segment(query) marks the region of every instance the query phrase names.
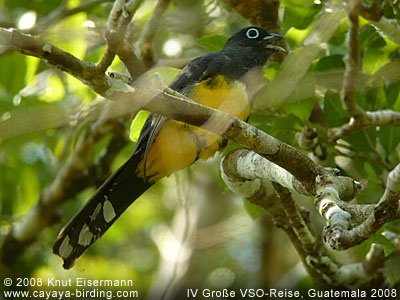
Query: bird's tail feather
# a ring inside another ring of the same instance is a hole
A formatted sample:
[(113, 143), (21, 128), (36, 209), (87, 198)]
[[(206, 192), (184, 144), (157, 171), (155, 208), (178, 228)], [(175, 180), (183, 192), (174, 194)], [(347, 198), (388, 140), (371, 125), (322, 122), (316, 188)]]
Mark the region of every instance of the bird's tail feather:
[(141, 156), (133, 154), (131, 158), (114, 173), (96, 192), (88, 201), (85, 205), (71, 220), (61, 231), (53, 247), (53, 252), (63, 258), (64, 262), (63, 267), (67, 269), (73, 266), (75, 261), (99, 238), (103, 235), (126, 209), (133, 202), (150, 187), (153, 183), (146, 182), (141, 178), (137, 177), (135, 172)]

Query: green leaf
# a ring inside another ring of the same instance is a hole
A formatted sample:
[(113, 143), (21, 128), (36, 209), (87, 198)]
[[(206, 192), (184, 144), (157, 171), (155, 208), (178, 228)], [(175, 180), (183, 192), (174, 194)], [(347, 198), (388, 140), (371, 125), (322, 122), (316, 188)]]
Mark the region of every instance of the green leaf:
[(289, 101), (284, 104), (284, 109), (286, 113), (295, 115), (296, 116), (304, 123), (308, 120), (313, 109), (314, 105), (314, 98), (310, 97), (311, 98), (304, 99), (300, 99), (296, 101)]
[(362, 70), (364, 74), (371, 75), (378, 71), (378, 70), (389, 62), (389, 52), (380, 50), (378, 49), (370, 48), (366, 48), (363, 58), (362, 63)]
[(360, 29), (359, 40), (359, 44), (360, 49), (363, 49), (367, 47), (374, 48), (380, 48), (386, 46), (386, 42), (385, 41), (376, 30), (373, 26), (369, 25), (366, 25)]
[(48, 85), (44, 92), (39, 96), (40, 100), (41, 100), (45, 102), (51, 102), (58, 101), (63, 99), (65, 94), (65, 87), (63, 83), (57, 75), (53, 74), (49, 77)]
[(380, 245), (383, 247), (385, 257), (389, 256), (396, 248), (394, 246), (383, 234), (382, 236), (382, 229), (381, 229), (361, 244), (359, 249), (363, 252), (364, 255), (368, 252), (370, 248), (373, 243)]
[(312, 75), (311, 72), (307, 72), (299, 81), (296, 85), (291, 94), (291, 95), (288, 96), (286, 101), (290, 102), (292, 100), (300, 101), (300, 100), (312, 98), (315, 96), (315, 76)]
[(227, 154), (236, 149), (242, 148), (244, 147), (240, 144), (236, 142), (230, 142), (226, 148), (223, 152), (223, 156), (227, 155)]
[(356, 132), (352, 133), (345, 137), (342, 138), (354, 147), (354, 148), (359, 150), (360, 152), (365, 154), (368, 155), (375, 152), (376, 150), (376, 144), (377, 132), (375, 127), (371, 127), (369, 128), (365, 128)]
[(206, 36), (199, 39), (196, 42), (199, 46), (204, 47), (207, 51), (212, 52), (218, 51), (221, 50), (228, 39), (228, 37), (223, 35), (212, 35), (210, 36)]
[(51, 26), (48, 36), (52, 38), (48, 40), (55, 44), (60, 48), (65, 51), (70, 53), (77, 57), (82, 59), (84, 57), (88, 44), (84, 35), (82, 26), (87, 19), (87, 15), (86, 12), (81, 12), (64, 19), (55, 26)]
[(145, 111), (139, 111), (133, 120), (130, 127), (130, 132), (129, 137), (133, 142), (137, 142), (138, 139), (142, 128), (149, 114), (149, 112)]
[(345, 111), (342, 106), (342, 101), (341, 103), (340, 95), (331, 91), (328, 90), (325, 95), (324, 102), (324, 116), (326, 125), (330, 128), (339, 126), (343, 124), (347, 121), (347, 115)]
[(282, 6), (290, 6), (301, 7), (308, 8), (312, 6), (314, 6), (314, 0), (282, 0), (281, 3)]
[(397, 83), (391, 83), (386, 89), (385, 87), (386, 100), (389, 108), (391, 108), (396, 109), (393, 107), (399, 97), (400, 93), (400, 85)]
[(379, 134), (379, 138), (383, 147), (385, 148), (387, 154), (388, 153), (389, 154), (395, 151), (399, 141), (398, 137), (400, 136), (400, 129), (399, 127), (391, 126), (382, 126), (380, 129)]
[(395, 220), (391, 222), (385, 224), (385, 229), (397, 234), (400, 234), (400, 220)]
[(340, 69), (344, 69), (345, 65), (343, 61), (343, 55), (331, 55), (324, 57), (320, 58), (315, 67), (315, 71), (318, 72), (330, 71)]
[(293, 143), (295, 133), (302, 130), (302, 123), (298, 117), (292, 114), (290, 114), (290, 115), (276, 119), (273, 121), (271, 131), (271, 135), (277, 137), (282, 141), (291, 144)]
[(3, 87), (6, 90), (9, 98), (8, 100), (11, 102), (12, 97), (16, 95), (26, 84), (25, 80), (27, 68), (26, 63), (26, 57), (21, 54), (14, 52), (1, 56), (0, 63), (0, 91)]
[(338, 91), (341, 89), (343, 81), (343, 77), (345, 65), (343, 61), (343, 55), (339, 54), (336, 54), (325, 57), (320, 58), (316, 64), (314, 69), (315, 73), (314, 73), (316, 84), (327, 89), (330, 89)]
[(246, 199), (244, 199), (244, 207), (247, 213), (249, 214), (251, 218), (255, 220), (256, 219), (263, 213), (264, 209), (261, 207), (253, 203)]
[(160, 76), (164, 84), (169, 85), (175, 77), (179, 74), (181, 70), (176, 68), (168, 67), (156, 67), (158, 68), (154, 68), (147, 72), (146, 75), (152, 78), (152, 76), (153, 78), (157, 72), (159, 76)]
[(314, 19), (315, 15), (317, 14), (320, 9), (317, 5), (314, 5), (309, 7), (293, 6), (289, 6), (285, 7), (283, 20), (282, 25), (282, 29), (285, 33), (289, 28), (294, 27), (298, 29), (304, 29), (308, 27)]

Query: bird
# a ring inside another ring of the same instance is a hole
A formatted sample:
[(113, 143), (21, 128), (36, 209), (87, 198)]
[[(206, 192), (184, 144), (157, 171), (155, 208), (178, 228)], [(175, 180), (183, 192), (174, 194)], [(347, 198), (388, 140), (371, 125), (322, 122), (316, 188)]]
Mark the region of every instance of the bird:
[[(206, 160), (227, 147), (229, 141), (216, 134), (200, 128), (155, 114), (150, 113), (144, 124), (132, 154), (128, 160), (102, 184), (76, 215), (68, 222), (60, 232), (53, 246), (53, 253), (63, 258), (63, 267), (67, 269), (71, 268), (79, 257), (109, 229), (112, 225), (131, 204), (156, 182), (178, 170), (188, 167), (197, 160)], [(244, 79), (246, 75), (253, 70), (259, 70), (259, 75), (262, 76), (261, 69), (271, 54), (286, 51), (275, 43), (285, 38), (277, 33), (270, 33), (262, 27), (252, 26), (242, 29), (232, 35), (220, 51), (209, 53), (194, 59), (185, 66), (169, 85), (170, 88), (203, 105), (226, 112), (244, 121), (248, 119), (251, 107), (250, 94)]]

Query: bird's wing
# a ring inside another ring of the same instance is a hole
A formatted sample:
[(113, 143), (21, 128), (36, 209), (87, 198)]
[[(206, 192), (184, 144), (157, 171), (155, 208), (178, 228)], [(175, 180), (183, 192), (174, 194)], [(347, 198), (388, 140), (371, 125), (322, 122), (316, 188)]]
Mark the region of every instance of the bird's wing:
[[(206, 79), (211, 76), (217, 73), (221, 65), (221, 59), (223, 59), (219, 53), (220, 52), (214, 52), (193, 60), (181, 71), (169, 85), (170, 88), (184, 94), (186, 90), (190, 89), (191, 86), (196, 83)], [(146, 161), (148, 152), (154, 140), (167, 118), (156, 114), (150, 113), (143, 127), (134, 151), (134, 156), (142, 152), (144, 156), (144, 178), (146, 178)]]

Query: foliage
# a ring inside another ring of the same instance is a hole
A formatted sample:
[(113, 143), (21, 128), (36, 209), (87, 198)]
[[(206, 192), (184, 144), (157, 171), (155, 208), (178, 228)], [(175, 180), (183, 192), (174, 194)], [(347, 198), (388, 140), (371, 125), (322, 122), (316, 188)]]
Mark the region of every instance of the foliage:
[[(59, 207), (59, 219), (44, 230), (37, 241), (18, 260), (13, 275), (27, 277), (55, 277), (59, 279), (78, 277), (98, 279), (134, 279), (136, 289), (144, 293), (157, 284), (154, 279), (168, 260), (167, 238), (176, 235), (179, 227), (194, 226), (190, 254), (182, 259), (186, 269), (184, 282), (188, 286), (210, 287), (216, 289), (251, 286), (256, 282), (273, 288), (291, 271), (295, 274), (291, 287), (304, 288), (312, 286), (295, 267), (298, 261), (295, 250), (270, 223), (266, 214), (252, 204), (221, 188), (218, 171), (218, 158), (198, 163), (186, 170), (158, 183), (128, 210), (105, 236), (91, 248), (70, 272), (62, 271), (60, 260), (51, 254), (51, 247), (61, 227), (83, 204), (94, 190), (93, 184)], [(249, 123), (297, 148), (295, 135), (306, 126), (316, 128), (320, 142), (326, 147), (327, 158), (319, 161), (322, 166), (339, 168), (343, 174), (362, 182), (366, 187), (356, 199), (357, 203), (377, 203), (384, 190), (387, 173), (399, 163), (399, 127), (385, 126), (364, 128), (341, 138), (338, 143), (329, 139), (328, 129), (341, 126), (350, 120), (340, 97), (345, 68), (343, 60), (347, 52), (346, 36), (350, 27), (340, 1), (313, 1), (285, 0), (280, 3), (283, 12), (280, 27), (290, 50), (282, 65), (272, 61), (263, 71), (270, 82), (259, 92)], [(97, 100), (97, 95), (79, 81), (35, 58), (17, 53), (5, 47), (0, 52), (0, 190), (1, 236), (3, 240), (14, 222), (18, 222), (36, 202), (40, 194), (54, 179), (75, 147), (82, 132), (92, 124), (90, 113)], [(221, 1), (185, 1), (173, 0), (165, 14), (152, 42), (155, 61), (169, 61), (166, 65), (180, 67), (177, 58), (189, 59), (221, 48), (229, 35), (238, 29), (248, 25), (247, 21)], [(359, 53), (359, 71), (355, 101), (362, 110), (390, 109), (400, 111), (400, 53), (399, 48), (400, 24), (392, 8), (385, 3), (384, 16), (378, 22), (361, 17), (358, 39)], [(91, 62), (99, 62), (106, 48), (102, 33), (112, 4), (104, 0), (103, 3), (59, 21), (39, 34), (46, 40), (82, 59)], [(56, 10), (62, 1), (20, 1), (1, 1), (2, 27), (18, 27), (17, 23), (27, 12), (34, 11), (38, 22)], [(341, 255), (362, 260), (372, 243), (383, 245), (386, 256), (395, 250), (390, 241), (378, 232), (361, 245)], [(155, 7), (157, 1), (144, 1), (133, 19), (133, 39), (137, 39)], [(94, 166), (103, 159), (114, 135), (109, 133), (91, 151)], [(146, 116), (143, 112), (137, 115), (134, 122), (123, 119), (127, 133), (131, 124), (131, 139), (135, 141)], [(128, 158), (133, 146), (129, 145), (120, 150), (110, 163), (112, 172)], [(159, 67), (147, 72), (151, 78), (157, 71), (167, 84), (177, 73), (175, 68)], [(311, 211), (312, 219), (320, 220), (311, 199), (295, 195), (296, 199)], [(168, 56), (164, 46), (173, 39), (178, 51)], [(111, 66), (112, 71), (127, 72), (117, 58)], [(312, 44), (314, 39), (329, 31), (333, 33), (316, 46)], [(68, 0), (67, 7), (76, 7), (85, 1)], [(339, 12), (333, 25), (323, 21)], [(388, 262), (399, 263), (398, 256), (391, 256)], [(398, 269), (392, 276), (397, 281), (400, 276)], [(317, 230), (322, 231), (322, 222), (317, 221)], [(188, 219), (177, 212), (187, 212)]]

